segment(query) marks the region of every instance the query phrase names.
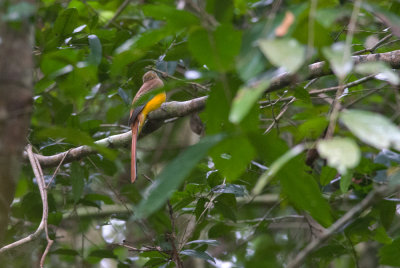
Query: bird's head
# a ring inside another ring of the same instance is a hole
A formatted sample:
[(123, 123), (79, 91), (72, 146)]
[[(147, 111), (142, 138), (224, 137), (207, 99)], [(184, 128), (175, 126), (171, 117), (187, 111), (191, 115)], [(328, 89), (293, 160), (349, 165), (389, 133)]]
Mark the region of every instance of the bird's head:
[(149, 71), (144, 74), (142, 80), (143, 78), (143, 83), (144, 83), (151, 80), (158, 78), (157, 74), (155, 74), (157, 73), (153, 71)]

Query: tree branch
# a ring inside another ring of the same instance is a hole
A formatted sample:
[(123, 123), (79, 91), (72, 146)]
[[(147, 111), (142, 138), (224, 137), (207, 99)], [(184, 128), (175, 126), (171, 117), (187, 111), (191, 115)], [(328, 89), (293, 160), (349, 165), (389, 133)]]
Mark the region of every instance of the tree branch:
[(48, 209), (47, 194), (46, 187), (42, 170), (40, 165), (35, 155), (32, 151), (32, 146), (28, 145), (26, 150), (35, 176), (36, 178), (42, 200), (42, 204), (43, 208), (42, 217), (41, 221), (36, 231), (32, 234), (24, 238), (5, 246), (0, 249), (0, 253), (2, 253), (13, 248), (20, 246), (37, 238), (41, 234), (43, 230), (45, 230), (48, 243), (44, 252), (41, 258), (40, 265), (42, 268), (44, 265), (44, 261), (47, 254), (53, 242), (49, 237), (47, 227)]
[[(150, 122), (153, 121), (159, 122), (168, 118), (181, 117), (188, 115), (188, 114), (196, 112), (204, 108), (207, 97), (206, 96), (183, 102), (175, 102), (175, 101), (166, 103), (159, 109), (149, 114), (148, 118)], [(69, 150), (65, 152), (60, 153), (50, 156), (45, 156), (37, 154), (35, 155), (42, 167), (51, 167), (59, 165), (60, 162), (67, 163), (84, 158), (89, 155), (97, 153), (97, 151), (89, 146), (83, 145)], [(112, 136), (96, 141), (95, 144), (102, 146), (111, 148), (127, 146), (131, 141), (131, 131), (129, 131), (124, 133)], [(156, 129), (153, 124), (148, 124), (152, 127), (149, 128), (145, 126), (143, 133), (148, 134)], [(28, 158), (27, 152), (24, 152), (24, 157)]]
[(117, 10), (112, 18), (106, 23), (104, 27), (107, 28), (113, 23), (114, 23), (116, 19), (124, 10), (127, 6), (131, 0), (125, 0)]
[[(266, 92), (272, 92), (280, 89), (290, 85), (296, 83), (332, 74), (332, 70), (330, 69), (328, 64), (324, 61), (312, 64), (308, 66), (304, 76), (302, 76), (295, 74), (284, 73), (272, 79), (270, 86), (266, 88)], [(371, 62), (380, 61), (384, 62), (388, 64), (394, 69), (400, 69), (400, 50), (395, 50), (395, 51), (384, 53), (380, 53), (365, 55), (356, 56), (352, 56), (353, 61), (355, 65), (366, 62)]]
[[(174, 101), (163, 104), (161, 108), (149, 114), (149, 121), (144, 128), (143, 133), (145, 135), (154, 131), (160, 127), (165, 119), (170, 119), (185, 116), (202, 110), (205, 106), (207, 96), (203, 96), (192, 100), (181, 102)], [(66, 157), (64, 152), (50, 156), (36, 155), (42, 167), (50, 167), (57, 166), (65, 156), (63, 163), (68, 163), (80, 159), (89, 155), (97, 153), (93, 148), (83, 145), (70, 150)], [(353, 56), (354, 63), (357, 64), (364, 62), (377, 61), (382, 61), (387, 63), (393, 68), (400, 68), (400, 50), (389, 52), (357, 56)], [(116, 135), (114, 135), (94, 142), (98, 145), (112, 148), (115, 147), (123, 147), (130, 143), (131, 137), (131, 131)], [(274, 78), (271, 84), (266, 90), (268, 92), (274, 91), (282, 88), (292, 83), (299, 82), (300, 76), (293, 74), (284, 73)], [(318, 62), (308, 66), (306, 79), (312, 79), (333, 73), (325, 62)], [(27, 158), (26, 152), (24, 155)], [(365, 80), (360, 81), (364, 82)]]
[[(33, 60), (32, 56), (33, 26), (29, 18), (18, 20), (18, 26), (11, 26), (10, 22), (3, 18), (6, 7), (1, 4), (0, 13), (0, 39), (1, 37), (0, 51), (0, 149), (0, 245), (2, 242), (4, 233), (7, 228), (9, 216), (8, 215), (11, 203), (14, 198), (15, 184), (18, 180), (22, 153), (26, 142), (26, 138), (30, 122), (30, 114), (32, 106), (32, 78)], [(7, 2), (7, 6), (11, 7), (20, 1), (11, 0)], [(28, 0), (30, 4), (34, 5), (36, 1)]]
[(363, 211), (372, 205), (379, 197), (389, 194), (398, 190), (398, 187), (386, 186), (380, 186), (373, 190), (359, 203), (351, 209), (334, 223), (328, 228), (323, 230), (318, 239), (313, 240), (290, 261), (287, 267), (292, 268), (299, 267), (304, 261), (308, 255), (314, 251), (317, 247), (336, 233), (340, 229)]
[[(344, 86), (345, 88), (349, 88), (354, 87), (358, 85), (373, 79), (377, 75), (375, 74), (371, 74), (373, 75), (368, 75), (357, 80), (346, 84)], [(259, 104), (262, 105), (261, 108), (265, 108), (271, 106), (269, 105), (274, 105), (279, 102), (284, 102), (291, 101), (294, 97), (292, 96), (290, 97), (282, 98), (276, 99), (278, 100), (264, 101), (260, 101)], [(309, 91), (309, 95), (314, 95), (324, 93), (335, 91), (336, 91), (341, 87), (339, 86), (336, 86), (327, 88), (319, 89), (313, 89)]]

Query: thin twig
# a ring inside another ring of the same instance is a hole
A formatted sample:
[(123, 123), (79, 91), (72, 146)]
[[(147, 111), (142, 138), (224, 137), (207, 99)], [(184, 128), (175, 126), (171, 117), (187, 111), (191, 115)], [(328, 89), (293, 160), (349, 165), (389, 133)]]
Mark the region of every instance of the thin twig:
[[(336, 93), (336, 96), (333, 102), (332, 106), (331, 115), (330, 113), (329, 124), (326, 133), (325, 138), (327, 139), (332, 138), (336, 125), (338, 119), (339, 113), (341, 107), (340, 100), (340, 95), (341, 97), (343, 93), (345, 88), (344, 85), (339, 85), (339, 88)], [(341, 80), (340, 83), (341, 84), (342, 84)]]
[(38, 160), (32, 150), (32, 146), (28, 145), (26, 150), (33, 170), (35, 176), (37, 181), (42, 200), (42, 204), (43, 208), (42, 217), (41, 221), (36, 231), (32, 234), (28, 236), (10, 244), (0, 248), (0, 253), (2, 253), (13, 248), (20, 246), (26, 243), (34, 240), (39, 237), (44, 229), (46, 233), (46, 238), (48, 243), (44, 252), (41, 258), (40, 265), (43, 268), (45, 258), (53, 242), (54, 241), (49, 238), (47, 226), (48, 210), (47, 194), (46, 187), (42, 170)]
[(150, 246), (146, 246), (143, 248), (138, 248), (131, 246), (125, 243), (127, 242), (125, 241), (122, 243), (113, 244), (113, 245), (117, 245), (128, 249), (129, 251), (142, 252), (148, 252), (155, 251), (159, 252), (164, 253), (163, 249), (160, 247), (159, 246), (155, 247)]
[(132, 0), (125, 0), (119, 7), (112, 18), (105, 24), (105, 28), (109, 27), (110, 25), (110, 24), (114, 23), (114, 22), (116, 19), (123, 11), (129, 3)]
[(372, 205), (375, 200), (379, 197), (385, 194), (390, 190), (394, 191), (393, 187), (385, 186), (380, 186), (372, 191), (359, 203), (351, 209), (334, 223), (328, 228), (323, 231), (318, 238), (312, 241), (292, 259), (289, 263), (287, 267), (292, 268), (299, 267), (303, 263), (307, 256), (315, 250), (321, 244), (328, 239), (349, 222), (363, 211)]
[(359, 98), (356, 99), (345, 105), (344, 106), (343, 108), (345, 109), (350, 107), (357, 103), (358, 102), (364, 99), (373, 94), (374, 94), (383, 88), (384, 86), (379, 88), (373, 89), (371, 90), (364, 95), (359, 97)]
[[(64, 155), (59, 164), (54, 172), (52, 177), (49, 182), (45, 188), (48, 189), (55, 177), (59, 170), (59, 169), (61, 166), (66, 157), (69, 153), (71, 150), (70, 148)], [(39, 163), (38, 163), (39, 165), (41, 164)], [(35, 159), (37, 159), (36, 157)]]
[[(359, 79), (355, 81), (348, 83), (344, 85), (345, 88), (349, 88), (354, 87), (360, 84), (368, 81), (373, 79), (376, 75), (377, 74), (373, 74), (366, 76)], [(266, 106), (261, 106), (261, 108), (265, 108), (271, 106), (269, 105), (274, 105), (279, 102), (286, 102), (291, 100), (295, 97), (290, 97), (282, 98), (280, 97), (276, 100), (269, 101), (263, 101), (259, 102), (259, 104), (264, 105)], [(331, 87), (320, 89), (314, 89), (309, 91), (309, 95), (314, 95), (324, 93), (336, 91), (341, 87), (337, 86), (333, 86), (335, 87)]]
[(168, 236), (172, 247), (171, 257), (175, 263), (177, 268), (183, 268), (183, 264), (181, 259), (180, 258), (178, 250), (176, 246), (176, 242), (175, 225), (175, 220), (174, 218), (172, 205), (171, 205), (169, 199), (167, 202), (171, 224), (171, 234)]
[(289, 102), (285, 104), (281, 111), (275, 119), (267, 129), (265, 130), (264, 134), (266, 134), (274, 127), (284, 114), (287, 110), (288, 109), (290, 104), (294, 102), (296, 100), (295, 96), (294, 98), (292, 98)]
[(183, 79), (181, 79), (177, 77), (170, 75), (166, 72), (160, 70), (153, 67), (149, 67), (146, 69), (152, 70), (156, 72), (161, 74), (164, 77), (166, 77), (177, 81), (184, 82), (184, 83), (189, 84), (193, 86), (201, 89), (204, 91), (209, 92), (210, 90), (211, 89), (199, 83), (187, 81)]
[[(46, 249), (42, 255), (40, 262), (40, 267), (44, 267), (44, 265), (45, 259), (48, 253), (50, 248), (54, 241), (49, 237), (47, 220), (48, 218), (48, 206), (47, 193), (45, 181), (44, 179), (44, 175), (39, 162), (35, 155), (33, 154), (31, 145), (28, 145), (28, 152), (30, 155), (31, 162), (34, 173), (37, 180), (42, 199), (43, 212), (44, 226), (47, 243)], [(32, 163), (32, 159), (33, 161), (35, 163)]]
[[(328, 139), (332, 137), (334, 132), (339, 114), (340, 106), (340, 98), (344, 92), (345, 86), (344, 81), (344, 77), (339, 77), (339, 88), (337, 92), (336, 91), (336, 96), (332, 105), (332, 108), (330, 116), (329, 123), (325, 137)], [(346, 37), (345, 49), (344, 50), (342, 63), (346, 61), (350, 58), (351, 54), (350, 52), (355, 28), (362, 0), (355, 0), (354, 6), (350, 20), (349, 25), (349, 29), (348, 33)]]
[(388, 34), (380, 40), (373, 46), (371, 48), (367, 48), (353, 53), (353, 55), (359, 55), (363, 54), (367, 52), (372, 53), (382, 44), (387, 40), (391, 38), (393, 36), (392, 34)]

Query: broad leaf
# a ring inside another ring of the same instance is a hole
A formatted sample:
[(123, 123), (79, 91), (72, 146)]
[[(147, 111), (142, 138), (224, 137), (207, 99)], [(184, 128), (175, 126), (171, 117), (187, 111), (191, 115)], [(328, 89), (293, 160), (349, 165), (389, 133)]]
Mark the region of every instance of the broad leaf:
[(301, 67), (304, 62), (306, 49), (294, 39), (283, 38), (285, 39), (275, 39), (271, 40), (265, 39), (259, 41), (259, 45), (261, 50), (268, 59), (272, 64), (278, 67), (282, 67), (290, 73), (294, 73)]
[(151, 186), (147, 189), (148, 193), (147, 198), (142, 200), (135, 211), (136, 218), (144, 218), (150, 215), (160, 208), (172, 194), (181, 184), (186, 177), (199, 161), (205, 157), (210, 149), (223, 139), (223, 135), (216, 135), (203, 138), (200, 142), (190, 147), (179, 155), (165, 167), (161, 173), (157, 177)]
[(189, 37), (188, 42), (188, 46), (194, 58), (200, 63), (204, 64), (211, 69), (221, 71), (231, 70), (234, 65), (234, 59), (240, 50), (241, 38), (241, 32), (237, 31), (230, 25), (220, 25), (214, 32), (210, 32), (204, 29), (203, 28), (193, 32)]
[(184, 255), (192, 257), (200, 258), (202, 259), (211, 261), (215, 263), (215, 262), (214, 258), (209, 255), (208, 253), (200, 251), (189, 249), (188, 249), (180, 252), (181, 255)]
[(270, 83), (270, 80), (263, 80), (258, 82), (254, 85), (244, 87), (239, 89), (233, 101), (229, 116), (229, 120), (233, 123), (240, 123), (246, 116), (250, 111), (254, 105), (257, 105), (257, 101), (259, 100), (261, 96), (268, 87)]
[(387, 149), (392, 147), (400, 151), (400, 129), (387, 118), (382, 115), (375, 113), (367, 111), (357, 110), (346, 110), (341, 113), (340, 119), (352, 133), (364, 142), (370, 145), (379, 149)]
[(351, 58), (351, 54), (346, 55), (346, 48), (344, 43), (336, 43), (331, 46), (332, 47), (327, 47), (323, 48), (323, 52), (325, 56), (328, 60), (334, 74), (341, 79), (344, 79), (346, 75), (350, 73), (353, 67), (353, 59)]
[(79, 200), (83, 192), (84, 186), (84, 179), (85, 181), (84, 174), (82, 168), (77, 162), (73, 162), (71, 166), (71, 173), (70, 177), (71, 181), (73, 198), (75, 203)]
[(348, 169), (351, 169), (357, 166), (360, 160), (361, 154), (360, 150), (355, 141), (349, 138), (334, 137), (333, 139), (323, 140), (319, 141), (317, 145), (317, 149), (320, 155), (328, 161), (328, 165), (332, 167), (337, 169), (339, 173), (344, 174), (346, 173)]

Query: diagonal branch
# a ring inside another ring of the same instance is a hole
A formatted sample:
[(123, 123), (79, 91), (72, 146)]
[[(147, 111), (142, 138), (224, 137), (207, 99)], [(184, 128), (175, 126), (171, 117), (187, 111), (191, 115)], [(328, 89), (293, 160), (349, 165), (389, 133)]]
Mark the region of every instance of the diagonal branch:
[(117, 10), (112, 18), (106, 23), (104, 27), (107, 28), (112, 24), (116, 22), (115, 21), (118, 17), (124, 10), (127, 6), (131, 0), (125, 0)]
[(351, 209), (334, 223), (328, 228), (323, 231), (318, 238), (312, 241), (292, 259), (289, 263), (287, 267), (290, 268), (300, 267), (308, 255), (314, 251), (315, 249), (332, 236), (340, 229), (353, 219), (363, 211), (370, 207), (378, 198), (391, 193), (395, 192), (399, 188), (387, 185), (385, 186), (381, 186), (373, 190), (359, 203)]
[[(178, 117), (182, 117), (200, 110), (204, 108), (207, 97), (201, 97), (187, 101), (181, 102), (169, 102), (165, 104), (158, 110), (150, 113), (148, 117), (150, 121), (160, 121), (171, 118)], [(46, 156), (35, 154), (35, 155), (42, 167), (50, 167), (57, 166), (60, 162), (67, 163), (84, 158), (89, 155), (97, 153), (97, 151), (89, 146), (85, 145), (73, 148), (67, 151), (50, 156)], [(129, 131), (124, 133), (112, 136), (96, 141), (95, 144), (106, 147), (113, 148), (127, 146), (131, 141), (131, 131)], [(156, 129), (150, 129), (150, 132), (145, 126), (144, 133), (150, 133)], [(25, 152), (23, 157), (28, 158), (27, 152)]]
[(47, 226), (48, 210), (47, 194), (46, 187), (42, 170), (37, 158), (36, 158), (34, 153), (32, 151), (32, 146), (28, 145), (26, 150), (33, 170), (35, 176), (37, 181), (40, 193), (42, 200), (42, 204), (43, 208), (42, 217), (41, 221), (36, 231), (32, 234), (24, 238), (5, 246), (0, 249), (0, 253), (2, 253), (13, 248), (20, 246), (35, 239), (39, 237), (43, 230), (45, 230), (46, 236), (48, 243), (44, 253), (43, 254), (40, 262), (40, 266), (43, 267), (45, 258), (53, 242), (54, 241), (49, 238)]
[[(166, 103), (159, 109), (149, 114), (149, 122), (143, 131), (143, 134), (151, 133), (161, 126), (163, 120), (181, 117), (200, 111), (205, 107), (207, 96), (205, 96), (182, 102), (175, 101)], [(295, 74), (291, 74), (285, 73), (275, 77), (270, 85), (266, 90), (268, 92), (275, 91), (294, 83), (327, 75), (332, 74), (331, 70), (326, 62), (318, 62), (308, 66), (305, 77), (301, 77)], [(93, 148), (84, 145), (71, 149), (66, 157), (66, 152), (50, 156), (36, 155), (42, 167), (50, 167), (57, 166), (65, 156), (63, 162), (68, 163), (85, 157), (89, 155), (97, 153)], [(391, 52), (356, 56), (352, 57), (355, 64), (359, 64), (363, 62), (382, 61), (388, 64), (393, 68), (400, 69), (400, 50), (396, 50)], [(108, 137), (94, 142), (98, 145), (108, 147), (123, 147), (128, 145), (131, 139), (131, 131)], [(23, 157), (28, 158), (26, 152)], [(363, 82), (366, 80), (362, 80), (358, 82)]]
[[(332, 74), (332, 70), (330, 69), (328, 64), (324, 61), (309, 65), (305, 71), (305, 76), (299, 76), (298, 74), (294, 74), (284, 73), (272, 79), (270, 86), (266, 88), (266, 92), (270, 92), (278, 90), (290, 85), (296, 83)], [(381, 61), (386, 63), (392, 67), (390, 68), (396, 69), (400, 69), (400, 50), (395, 50), (395, 51), (384, 53), (379, 53), (366, 55), (354, 56), (352, 58), (355, 65), (366, 62), (370, 62)]]

